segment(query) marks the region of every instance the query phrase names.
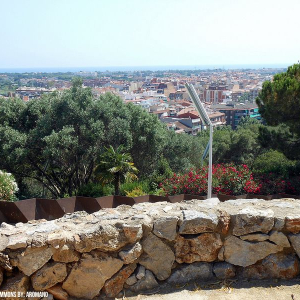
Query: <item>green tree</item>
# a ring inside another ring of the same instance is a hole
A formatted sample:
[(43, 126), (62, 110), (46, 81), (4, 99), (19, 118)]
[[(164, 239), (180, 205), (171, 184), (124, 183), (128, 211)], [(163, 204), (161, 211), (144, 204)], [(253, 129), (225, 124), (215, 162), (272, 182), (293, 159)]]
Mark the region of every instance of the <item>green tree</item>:
[(286, 72), (280, 74), (276, 74), (272, 82), (268, 81), (264, 82), (262, 90), (257, 99), (257, 103), (261, 114), (267, 124), (274, 126), (282, 123), (288, 125), (293, 133), (296, 133), (299, 137), (300, 133), (300, 64), (298, 63), (288, 68)]
[(281, 124), (277, 126), (261, 126), (259, 129), (259, 137), (258, 137), (260, 145), (266, 150), (277, 150), (283, 153), (288, 159), (295, 160), (300, 159), (300, 140), (297, 134), (291, 132), (290, 128), (285, 124)]
[(258, 139), (259, 133), (260, 124), (245, 124), (240, 126), (235, 130), (233, 130), (229, 127), (225, 127), (214, 130), (213, 151), (213, 159), (215, 163), (229, 163), (233, 162), (236, 164), (247, 164), (251, 167), (254, 161), (255, 157), (261, 153), (262, 149)]
[(73, 195), (81, 185), (89, 182), (95, 165), (95, 158), (101, 153), (104, 137), (103, 129), (104, 125), (100, 118), (95, 114), (95, 106), (97, 106), (90, 89), (83, 89), (80, 81), (75, 80), (71, 89), (61, 94), (57, 93), (45, 96), (38, 100), (25, 103), (20, 100), (0, 100), (0, 164), (2, 168), (14, 174), (19, 182), (24, 178), (33, 178), (42, 184), (51, 192), (53, 197), (61, 197), (66, 194)]
[(163, 154), (165, 147), (167, 143), (166, 139), (168, 131), (164, 124), (154, 115), (150, 114), (139, 106), (128, 104), (126, 107), (129, 114), (129, 123), (132, 140), (132, 146), (130, 150), (131, 155), (135, 164), (139, 171), (143, 176), (147, 176), (153, 173), (157, 169), (157, 165), (159, 160)]
[(286, 158), (286, 156), (282, 153), (275, 150), (269, 150), (269, 151), (262, 154), (258, 156), (255, 160), (253, 167), (253, 171), (258, 174), (263, 174), (274, 173), (278, 175), (280, 175), (286, 178), (294, 167), (295, 167), (295, 162)]
[[(55, 93), (44, 95), (41, 99), (25, 102), (19, 99), (0, 99), (0, 168), (14, 174), (19, 186), (23, 189), (25, 182), (29, 183), (33, 180), (38, 182), (51, 192), (53, 198), (61, 197), (66, 194), (73, 195), (77, 193), (80, 187), (94, 181), (93, 174), (96, 160), (103, 152), (105, 148), (111, 146), (115, 149), (122, 144), (126, 152), (130, 153), (141, 175), (146, 177), (152, 174), (158, 167), (158, 161), (163, 155), (167, 141), (166, 137), (168, 133), (167, 129), (156, 116), (151, 115), (139, 107), (125, 104), (121, 98), (109, 93), (95, 98), (89, 88), (83, 88), (81, 80), (75, 79), (71, 88), (61, 93)], [(29, 195), (25, 191), (20, 191), (20, 195)]]
[(245, 116), (247, 117), (242, 117), (239, 123), (238, 122), (238, 127), (246, 128), (252, 125), (256, 125), (261, 124), (261, 121), (256, 119), (257, 118), (252, 118), (249, 116)]
[(113, 182), (115, 190), (115, 195), (120, 195), (120, 186), (121, 182), (128, 181), (132, 181), (133, 179), (137, 179), (136, 173), (138, 172), (137, 168), (135, 167), (131, 157), (129, 153), (124, 153), (124, 147), (121, 145), (115, 149), (110, 145), (106, 150), (100, 157), (99, 163), (96, 167), (94, 172), (96, 177), (104, 184)]
[(203, 138), (199, 136), (194, 136), (186, 134), (178, 134), (173, 131), (168, 131), (165, 141), (166, 143), (164, 150), (163, 155), (168, 162), (171, 169), (175, 172), (184, 172), (188, 170), (193, 167), (200, 167), (201, 161), (201, 157), (205, 148), (208, 138)]

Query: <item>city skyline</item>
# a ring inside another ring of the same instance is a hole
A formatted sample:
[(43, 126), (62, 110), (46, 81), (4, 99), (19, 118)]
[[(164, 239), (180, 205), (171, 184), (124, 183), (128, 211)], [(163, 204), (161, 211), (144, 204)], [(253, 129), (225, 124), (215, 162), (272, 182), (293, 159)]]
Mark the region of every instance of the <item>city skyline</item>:
[(205, 70), (243, 70), (250, 69), (248, 70), (271, 69), (283, 69), (287, 68), (290, 64), (255, 64), (225, 65), (220, 65), (217, 64), (213, 65), (206, 65), (188, 66), (184, 65), (162, 66), (117, 66), (75, 67), (40, 67), (6, 68), (0, 68), (0, 73), (54, 73), (81, 72), (113, 72), (127, 72), (164, 71), (173, 71), (180, 70), (178, 71), (188, 70), (186, 71)]
[(300, 41), (297, 30), (300, 26), (300, 21), (297, 15), (300, 5), (298, 1), (288, 0), (283, 4), (279, 0), (250, 1), (223, 1), (219, 0), (205, 1), (187, 0), (141, 1), (133, 0), (123, 1), (117, 0), (109, 1), (93, 0), (85, 1), (73, 0), (42, 2), (35, 0), (21, 1), (15, 0), (9, 1), (1, 0), (3, 13), (0, 31), (4, 45), (0, 48), (0, 69), (29, 68), (78, 68), (117, 67), (121, 68), (130, 67), (134, 68), (162, 66), (207, 66), (225, 68), (229, 65), (289, 66), (299, 60)]

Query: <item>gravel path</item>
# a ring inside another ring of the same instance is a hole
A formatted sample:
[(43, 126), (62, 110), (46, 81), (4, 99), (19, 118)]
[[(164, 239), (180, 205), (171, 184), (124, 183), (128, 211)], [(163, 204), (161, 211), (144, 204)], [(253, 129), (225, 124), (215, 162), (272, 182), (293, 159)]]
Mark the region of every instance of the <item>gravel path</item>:
[(288, 280), (290, 281), (277, 280), (245, 281), (225, 283), (218, 282), (218, 283), (205, 285), (200, 287), (194, 283), (188, 286), (178, 287), (169, 287), (154, 291), (152, 295), (141, 295), (130, 297), (125, 296), (122, 300), (197, 300), (273, 300), (300, 300), (300, 279)]

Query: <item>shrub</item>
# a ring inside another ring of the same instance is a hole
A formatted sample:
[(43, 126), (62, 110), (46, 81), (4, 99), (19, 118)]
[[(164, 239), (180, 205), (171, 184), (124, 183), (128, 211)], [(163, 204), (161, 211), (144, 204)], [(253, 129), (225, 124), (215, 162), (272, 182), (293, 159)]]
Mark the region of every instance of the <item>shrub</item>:
[(285, 181), (285, 193), (287, 194), (296, 195), (300, 195), (300, 176), (295, 176)]
[[(230, 195), (237, 195), (247, 193), (252, 193), (257, 192), (258, 186), (254, 180), (252, 174), (247, 165), (235, 166), (231, 164), (219, 164), (217, 165), (213, 165), (213, 181), (212, 183), (213, 193), (220, 193)], [(197, 170), (191, 169), (188, 173), (180, 175), (176, 174), (162, 182), (160, 186), (163, 190), (165, 195), (171, 195), (184, 193), (186, 194), (203, 195), (207, 195), (207, 189), (208, 167), (206, 166)]]
[(254, 173), (259, 174), (265, 174), (274, 173), (284, 177), (288, 176), (290, 172), (292, 172), (295, 167), (295, 163), (293, 160), (289, 160), (284, 154), (275, 150), (271, 150), (267, 152), (258, 156), (257, 157), (254, 162), (253, 167)]
[(285, 184), (286, 186), (285, 180), (281, 177), (274, 173), (270, 173), (266, 174), (263, 174), (254, 176), (256, 180), (259, 184), (259, 188), (253, 193), (256, 194), (268, 195), (284, 193), (285, 191)]
[(149, 195), (164, 196), (165, 194), (162, 188), (158, 188), (154, 190), (150, 190)]
[(173, 175), (173, 171), (171, 169), (167, 160), (163, 157), (158, 161), (156, 169), (151, 176), (149, 176), (148, 175), (147, 180), (149, 183), (149, 187), (150, 191), (148, 192), (154, 192), (159, 188), (159, 184), (164, 180), (167, 178), (171, 177)]
[(135, 189), (140, 188), (143, 192), (144, 194), (148, 194), (150, 191), (149, 185), (148, 181), (134, 181), (132, 182), (126, 182), (122, 184), (121, 183), (120, 190), (120, 195), (125, 196), (129, 193), (133, 191)]
[(142, 189), (141, 187), (137, 187), (132, 190), (133, 191), (127, 192), (126, 190), (126, 196), (131, 197), (136, 197), (145, 195), (145, 193)]
[(207, 176), (205, 168), (199, 170), (195, 170), (191, 169), (188, 173), (181, 175), (174, 173), (172, 177), (164, 180), (160, 185), (163, 190), (165, 195), (185, 194), (202, 195), (206, 194), (207, 190)]
[(2, 200), (9, 201), (13, 201), (17, 200), (15, 194), (18, 190), (18, 187), (16, 182), (12, 174), (4, 172), (0, 170), (0, 199)]
[(114, 188), (110, 185), (104, 185), (97, 183), (90, 183), (83, 186), (78, 190), (77, 195), (81, 196), (90, 197), (98, 197), (110, 195), (113, 195)]
[(248, 166), (244, 164), (237, 166), (230, 164), (220, 164), (213, 167), (213, 176), (215, 183), (213, 186), (213, 192), (225, 194), (230, 195), (238, 195), (248, 193), (254, 193), (258, 192), (259, 187), (253, 178), (253, 175)]

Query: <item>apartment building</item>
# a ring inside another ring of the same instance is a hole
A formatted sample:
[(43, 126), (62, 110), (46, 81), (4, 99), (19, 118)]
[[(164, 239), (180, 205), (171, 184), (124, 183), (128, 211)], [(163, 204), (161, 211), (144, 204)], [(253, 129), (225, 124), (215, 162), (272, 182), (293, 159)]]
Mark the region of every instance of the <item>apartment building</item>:
[(233, 129), (237, 129), (236, 128), (243, 117), (245, 117), (249, 116), (250, 118), (254, 118), (258, 120), (261, 120), (261, 116), (259, 113), (257, 105), (254, 103), (243, 103), (229, 102), (225, 104), (215, 104), (210, 107), (215, 110), (225, 114), (226, 121), (226, 125), (230, 125)]

